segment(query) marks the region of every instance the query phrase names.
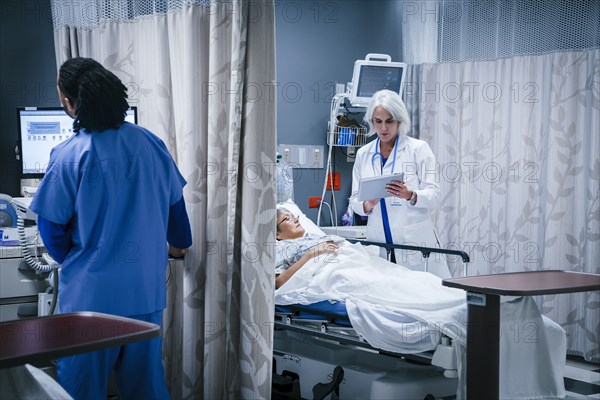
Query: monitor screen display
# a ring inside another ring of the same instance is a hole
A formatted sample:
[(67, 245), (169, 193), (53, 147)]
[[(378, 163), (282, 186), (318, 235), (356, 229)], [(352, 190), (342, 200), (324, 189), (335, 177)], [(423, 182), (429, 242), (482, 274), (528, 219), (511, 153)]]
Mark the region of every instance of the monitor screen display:
[(380, 90), (386, 89), (391, 90), (397, 93), (400, 93), (403, 73), (403, 67), (393, 67), (369, 65), (363, 65), (360, 69), (357, 91), (357, 97), (366, 97), (370, 98), (373, 94)]
[[(23, 178), (37, 178), (42, 177), (45, 172), (48, 165), (52, 148), (71, 137), (74, 133), (73, 130), (73, 119), (61, 108), (41, 108), (27, 107), (17, 109), (18, 116), (19, 138), (19, 142), (22, 173)], [(132, 123), (137, 123), (137, 109), (133, 107), (127, 111), (125, 120)]]
[(351, 106), (358, 107), (366, 107), (375, 93), (381, 90), (387, 89), (402, 95), (405, 77), (407, 68), (407, 64), (399, 62), (392, 62), (388, 55), (380, 54), (368, 54), (365, 60), (357, 60), (354, 65), (350, 98)]

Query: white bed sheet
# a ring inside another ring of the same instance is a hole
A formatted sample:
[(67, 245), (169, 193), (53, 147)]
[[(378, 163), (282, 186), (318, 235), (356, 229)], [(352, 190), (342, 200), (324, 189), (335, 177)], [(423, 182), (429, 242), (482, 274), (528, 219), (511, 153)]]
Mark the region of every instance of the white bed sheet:
[[(433, 349), (442, 333), (451, 337), (459, 355), (459, 378), (458, 398), (464, 398), (465, 380), (467, 314), (464, 291), (441, 286), (441, 279), (431, 274), (414, 271), (391, 263), (369, 252), (359, 244), (344, 243), (335, 257), (325, 256), (310, 261), (275, 293), (275, 303), (279, 305), (300, 304), (310, 304), (325, 300), (345, 301), (349, 317), (355, 330), (373, 346), (388, 351), (414, 353)], [(501, 311), (500, 397), (508, 399), (565, 398), (565, 392), (562, 372), (566, 355), (566, 337), (563, 329), (549, 319), (543, 319), (534, 301), (529, 297), (502, 303)]]

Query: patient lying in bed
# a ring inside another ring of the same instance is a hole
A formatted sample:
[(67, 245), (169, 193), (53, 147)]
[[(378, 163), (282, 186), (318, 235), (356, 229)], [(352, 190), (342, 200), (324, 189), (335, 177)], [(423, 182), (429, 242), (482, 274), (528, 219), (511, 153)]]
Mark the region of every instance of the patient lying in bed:
[(331, 235), (318, 237), (305, 236), (305, 232), (297, 217), (284, 209), (279, 209), (277, 218), (276, 279), (277, 295), (281, 301), (284, 294), (296, 304), (309, 304), (323, 300), (322, 296), (327, 296), (329, 300), (346, 301), (350, 294), (353, 300), (360, 300), (379, 305), (384, 304), (389, 308), (411, 309), (436, 312), (441, 308), (447, 309), (464, 306), (464, 291), (443, 286), (440, 279), (429, 273), (411, 270), (403, 266), (391, 263), (380, 257), (378, 250), (372, 252), (359, 244), (352, 244), (339, 237)]
[[(326, 300), (345, 302), (353, 328), (374, 347), (393, 352), (412, 353), (434, 349), (443, 333), (451, 338), (459, 356), (459, 399), (464, 394), (465, 374), (464, 370), (467, 325), (466, 304), (464, 291), (441, 286), (441, 279), (429, 273), (411, 270), (381, 258), (378, 251), (372, 252), (360, 244), (352, 244), (336, 236), (304, 237), (305, 231), (298, 219), (290, 211), (279, 209), (277, 219), (277, 250), (276, 273), (278, 282), (274, 302), (279, 305), (300, 304), (311, 304)], [(505, 302), (501, 308), (500, 398), (561, 398), (565, 396), (562, 372), (566, 353), (566, 341), (564, 330), (554, 322), (542, 316), (533, 300), (528, 297)]]

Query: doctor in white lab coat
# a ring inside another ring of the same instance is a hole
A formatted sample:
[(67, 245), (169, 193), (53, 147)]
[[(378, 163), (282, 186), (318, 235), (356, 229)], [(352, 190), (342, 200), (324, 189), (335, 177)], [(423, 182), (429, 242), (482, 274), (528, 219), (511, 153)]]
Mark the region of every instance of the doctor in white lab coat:
[[(437, 206), (440, 195), (438, 170), (435, 158), (427, 142), (407, 136), (410, 125), (410, 119), (404, 103), (398, 94), (389, 90), (383, 90), (374, 94), (367, 109), (365, 118), (370, 128), (369, 134), (377, 134), (378, 138), (364, 146), (357, 151), (353, 173), (352, 193), (350, 201), (354, 212), (363, 216), (368, 216), (367, 233), (367, 240), (372, 241), (430, 247), (440, 247), (430, 216), (430, 210)], [(404, 182), (395, 181), (386, 188), (391, 197), (361, 201), (357, 199), (360, 179), (382, 175), (387, 175), (399, 172), (404, 172)], [(395, 255), (396, 262), (416, 270), (424, 270), (425, 261), (420, 252), (396, 250)], [(428, 271), (442, 278), (447, 278), (451, 276), (443, 255), (431, 253), (428, 263)]]

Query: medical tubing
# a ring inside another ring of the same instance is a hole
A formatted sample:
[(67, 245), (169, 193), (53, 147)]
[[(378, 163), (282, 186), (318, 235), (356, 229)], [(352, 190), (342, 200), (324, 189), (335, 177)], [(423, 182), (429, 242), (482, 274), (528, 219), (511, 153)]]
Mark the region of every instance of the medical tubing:
[(25, 232), (25, 221), (21, 216), (17, 216), (17, 230), (22, 251), (24, 259), (30, 267), (37, 271), (42, 272), (49, 272), (53, 269), (53, 265), (47, 265), (42, 263), (36, 258), (32, 256), (31, 252), (27, 243)]
[[(335, 219), (332, 218), (332, 225), (336, 227), (336, 229), (338, 225), (337, 222), (337, 214), (338, 216), (337, 208), (337, 204), (335, 198), (335, 194), (333, 186), (333, 177), (331, 177), (331, 190), (332, 196), (333, 210), (333, 214), (335, 217)], [(344, 92), (339, 96), (339, 100), (336, 104), (336, 111), (342, 104), (342, 103), (347, 96)], [(330, 153), (329, 157), (330, 159), (331, 155)], [(335, 122), (335, 118), (334, 116), (334, 120)], [(331, 213), (331, 208), (330, 211)]]
[(328, 134), (330, 135), (329, 142), (328, 156), (326, 166), (325, 176), (321, 199), (319, 206), (317, 218), (317, 226), (320, 226), (320, 220), (322, 208), (322, 202), (324, 198), (326, 192), (328, 176), (330, 165), (330, 163), (334, 137), (334, 123), (335, 103), (336, 105), (338, 95), (335, 95), (332, 99), (331, 107), (330, 111), (329, 130)]
[(336, 227), (337, 229), (337, 215), (338, 215), (337, 211), (337, 207), (335, 198), (335, 194), (333, 186), (333, 178), (332, 176), (330, 181), (331, 185), (331, 189), (333, 207), (335, 218), (334, 220), (332, 216), (331, 215), (331, 205), (330, 208), (330, 216), (332, 223), (332, 225)]
[[(329, 156), (328, 158), (327, 167), (326, 167), (324, 183), (324, 188), (322, 192), (321, 201), (319, 202), (319, 206), (317, 218), (317, 226), (321, 226), (320, 223), (320, 219), (322, 208), (323, 199), (326, 192), (327, 178), (329, 170)], [(329, 148), (329, 154), (331, 154), (331, 145)]]
[[(347, 96), (344, 92), (340, 94), (336, 94), (332, 99), (330, 112), (329, 129), (329, 145), (327, 163), (323, 188), (322, 195), (322, 200), (323, 200), (327, 190), (327, 186), (328, 178), (331, 167), (331, 158), (334, 140), (335, 138), (335, 115), (336, 111), (340, 106), (342, 100)], [(320, 219), (322, 207), (322, 201), (319, 207), (317, 219), (317, 226), (320, 226)], [(337, 227), (337, 219), (332, 224)], [(332, 189), (332, 196), (335, 202), (335, 200)]]
[(48, 314), (49, 315), (53, 315), (56, 308), (56, 305), (58, 301), (58, 288), (59, 282), (58, 278), (60, 277), (58, 275), (59, 273), (57, 268), (52, 274), (53, 276), (53, 294), (50, 307)]
[(333, 216), (331, 207), (329, 203), (325, 201), (321, 201), (321, 203), (325, 203), (328, 207), (329, 208), (330, 218), (333, 224)]

